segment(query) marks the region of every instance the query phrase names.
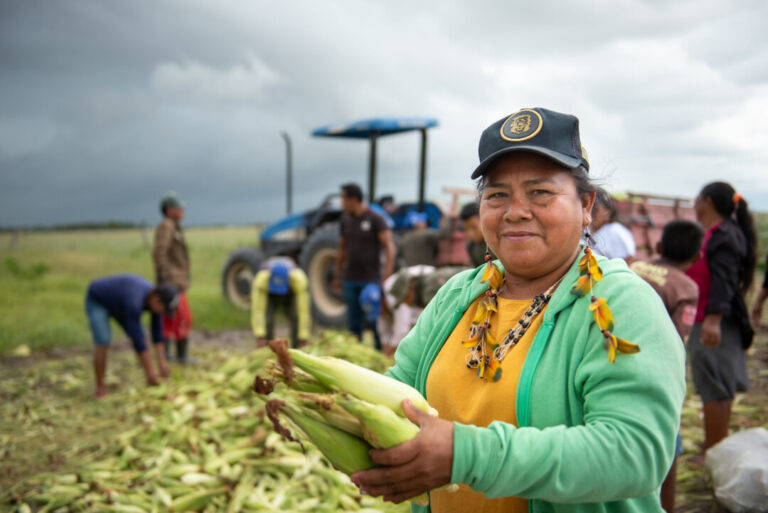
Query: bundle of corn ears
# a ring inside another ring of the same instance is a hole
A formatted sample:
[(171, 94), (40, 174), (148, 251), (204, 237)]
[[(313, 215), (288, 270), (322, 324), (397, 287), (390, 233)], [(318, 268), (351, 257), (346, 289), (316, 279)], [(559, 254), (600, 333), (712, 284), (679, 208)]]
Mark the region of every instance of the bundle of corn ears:
[[(388, 449), (413, 438), (419, 434), (419, 427), (404, 416), (402, 402), (407, 399), (418, 409), (435, 416), (437, 412), (416, 389), (406, 384), (342, 359), (310, 355), (299, 350), (289, 349), (287, 340), (273, 340), (269, 345), (277, 356), (279, 367), (270, 373), (279, 380), (255, 376), (254, 391), (266, 399), (266, 410), (275, 430), (289, 440), (306, 440), (315, 445), (334, 467), (348, 475), (374, 467), (369, 455), (370, 448)], [(409, 499), (413, 503), (424, 507), (430, 502), (425, 493)], [(448, 490), (456, 490), (459, 486), (449, 485)]]

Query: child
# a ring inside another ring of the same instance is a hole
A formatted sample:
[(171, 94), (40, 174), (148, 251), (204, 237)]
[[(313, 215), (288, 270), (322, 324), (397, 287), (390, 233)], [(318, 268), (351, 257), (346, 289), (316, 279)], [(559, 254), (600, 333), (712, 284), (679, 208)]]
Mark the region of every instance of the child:
[[(662, 257), (652, 262), (635, 261), (631, 265), (631, 269), (648, 282), (660, 296), (683, 341), (687, 339), (695, 320), (698, 295), (698, 285), (683, 272), (700, 259), (704, 233), (700, 226), (693, 222), (685, 220), (677, 220), (669, 223), (664, 227), (662, 238), (656, 249)], [(662, 486), (661, 493), (662, 506), (667, 513), (672, 513), (674, 509), (676, 474), (676, 461), (674, 461)], [(681, 438), (678, 433), (676, 452), (678, 456), (682, 453)]]

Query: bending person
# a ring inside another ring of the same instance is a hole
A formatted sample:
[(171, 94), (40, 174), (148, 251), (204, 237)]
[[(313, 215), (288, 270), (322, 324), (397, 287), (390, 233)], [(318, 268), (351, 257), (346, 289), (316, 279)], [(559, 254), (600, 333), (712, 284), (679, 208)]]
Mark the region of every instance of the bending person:
[(282, 309), (289, 316), (291, 335), (291, 343), (293, 348), (305, 346), (310, 336), (311, 325), (310, 302), (308, 287), (308, 278), (302, 269), (298, 268), (294, 261), (287, 257), (272, 257), (265, 261), (253, 280), (251, 298), (251, 325), (259, 346), (264, 346), (268, 340), (273, 339), (275, 319), (278, 310)]
[[(90, 282), (85, 301), (85, 308), (94, 342), (94, 366), (96, 386), (95, 396), (99, 398), (106, 395), (105, 377), (108, 351), (111, 341), (110, 317), (116, 320), (130, 339), (144, 371), (148, 385), (159, 385), (159, 377), (167, 378), (170, 373), (166, 362), (162, 322), (161, 315), (172, 315), (180, 300), (180, 294), (176, 285), (168, 284), (155, 287), (147, 280), (137, 275), (129, 274), (122, 274), (98, 279)], [(160, 376), (153, 366), (150, 352), (145, 342), (145, 336), (140, 317), (146, 311), (151, 312), (152, 335)]]

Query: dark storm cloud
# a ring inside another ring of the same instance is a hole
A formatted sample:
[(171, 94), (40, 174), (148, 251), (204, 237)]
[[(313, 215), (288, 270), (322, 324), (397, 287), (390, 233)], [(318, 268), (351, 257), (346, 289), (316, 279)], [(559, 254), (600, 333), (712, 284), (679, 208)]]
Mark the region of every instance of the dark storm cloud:
[[(742, 190), (752, 189), (760, 202), (767, 197), (768, 130), (759, 113), (768, 108), (767, 83), (766, 4), (759, 2), (647, 2), (635, 1), (513, 3), (505, 2), (355, 2), (157, 1), (150, 4), (125, 1), (4, 1), (0, 7), (0, 226), (116, 219), (156, 222), (158, 197), (173, 189), (189, 201), (189, 223), (251, 222), (278, 218), (285, 211), (283, 130), (294, 139), (295, 209), (312, 207), (346, 180), (365, 184), (368, 146), (363, 142), (312, 138), (308, 134), (319, 125), (382, 115), (435, 115), (441, 126), (429, 132), (429, 196), (440, 199), (442, 186), (471, 186), (466, 176), (475, 163), (477, 135), (487, 124), (520, 107), (541, 105), (578, 114), (596, 173), (608, 176), (610, 187), (691, 196), (704, 181), (727, 176)], [(407, 133), (380, 140), (378, 190), (409, 200), (415, 196), (419, 137)]]

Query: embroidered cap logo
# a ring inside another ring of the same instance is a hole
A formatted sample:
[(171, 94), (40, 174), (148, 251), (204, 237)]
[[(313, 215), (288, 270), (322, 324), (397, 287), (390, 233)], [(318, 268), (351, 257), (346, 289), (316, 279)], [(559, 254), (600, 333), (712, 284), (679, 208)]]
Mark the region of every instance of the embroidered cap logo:
[(503, 139), (512, 142), (521, 142), (533, 138), (541, 131), (543, 123), (541, 115), (536, 111), (529, 109), (524, 109), (512, 115), (503, 123), (500, 130), (500, 134)]
[(523, 115), (514, 119), (510, 126), (510, 131), (516, 134), (521, 134), (530, 130), (531, 123), (531, 119), (530, 115)]

